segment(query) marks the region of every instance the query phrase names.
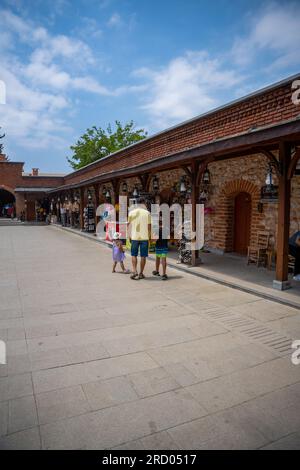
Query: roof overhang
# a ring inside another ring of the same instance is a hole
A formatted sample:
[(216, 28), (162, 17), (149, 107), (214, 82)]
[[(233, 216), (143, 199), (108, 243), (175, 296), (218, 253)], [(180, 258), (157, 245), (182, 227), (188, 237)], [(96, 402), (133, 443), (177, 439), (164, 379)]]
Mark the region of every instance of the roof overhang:
[(44, 192), (44, 193), (48, 192), (48, 191), (53, 188), (45, 187), (35, 187), (37, 188), (31, 187), (17, 187), (16, 189), (15, 187), (15, 192), (31, 193), (35, 193)]
[(261, 148), (270, 149), (278, 148), (279, 141), (285, 141), (293, 143), (300, 143), (300, 114), (294, 119), (267, 126), (249, 129), (247, 132), (213, 140), (205, 144), (178, 152), (166, 155), (135, 166), (100, 174), (94, 177), (77, 182), (50, 189), (50, 193), (77, 188), (100, 182), (107, 182), (114, 178), (130, 177), (148, 172), (161, 171), (165, 169), (169, 169), (188, 164), (193, 160), (204, 160), (210, 156), (215, 160), (219, 160), (238, 157), (256, 153), (260, 153)]

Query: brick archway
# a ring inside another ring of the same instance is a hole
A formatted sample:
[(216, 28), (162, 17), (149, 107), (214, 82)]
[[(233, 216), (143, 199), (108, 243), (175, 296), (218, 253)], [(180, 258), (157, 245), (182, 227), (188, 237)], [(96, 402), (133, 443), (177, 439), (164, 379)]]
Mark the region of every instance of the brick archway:
[(260, 188), (248, 180), (240, 179), (236, 179), (227, 182), (221, 190), (218, 197), (218, 205), (215, 216), (215, 222), (214, 224), (216, 233), (215, 237), (219, 249), (225, 252), (233, 252), (234, 236), (234, 210), (235, 198), (240, 192), (248, 193), (251, 197), (251, 220), (250, 243), (254, 243), (255, 241), (261, 217), (261, 215), (258, 211), (257, 207), (260, 200)]
[(233, 197), (237, 195), (238, 193), (243, 192), (250, 194), (253, 197), (260, 197), (260, 189), (255, 185), (251, 182), (243, 179), (238, 179), (227, 182), (223, 189), (223, 192), (226, 197)]
[(15, 198), (15, 194), (14, 189), (8, 186), (1, 184), (0, 185), (0, 189), (6, 190), (7, 191), (13, 195)]

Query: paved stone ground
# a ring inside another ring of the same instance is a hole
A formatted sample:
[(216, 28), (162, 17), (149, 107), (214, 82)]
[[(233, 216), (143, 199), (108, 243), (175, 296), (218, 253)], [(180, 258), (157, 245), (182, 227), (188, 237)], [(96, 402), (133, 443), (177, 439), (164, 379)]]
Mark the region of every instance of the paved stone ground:
[(7, 342), (8, 358), (7, 365), (0, 365), (0, 448), (51, 449), (193, 449), (300, 448), (300, 366), (292, 365), (290, 345), (293, 339), (300, 339), (300, 311), (284, 306), (183, 273), (170, 270), (170, 278), (167, 282), (151, 277), (152, 263), (147, 266), (147, 280), (131, 281), (127, 275), (111, 273), (111, 254), (109, 249), (77, 236), (49, 227), (0, 227), (0, 338)]

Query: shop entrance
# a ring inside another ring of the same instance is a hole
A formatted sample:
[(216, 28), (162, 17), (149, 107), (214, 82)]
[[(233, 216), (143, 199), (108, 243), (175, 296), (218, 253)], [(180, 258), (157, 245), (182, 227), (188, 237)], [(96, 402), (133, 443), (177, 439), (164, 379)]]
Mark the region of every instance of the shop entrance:
[(234, 204), (234, 234), (233, 247), (235, 253), (246, 255), (250, 240), (251, 216), (251, 195), (245, 192), (241, 192), (235, 197)]
[(0, 191), (0, 217), (10, 217), (15, 214), (15, 196), (10, 192), (6, 190), (1, 188)]

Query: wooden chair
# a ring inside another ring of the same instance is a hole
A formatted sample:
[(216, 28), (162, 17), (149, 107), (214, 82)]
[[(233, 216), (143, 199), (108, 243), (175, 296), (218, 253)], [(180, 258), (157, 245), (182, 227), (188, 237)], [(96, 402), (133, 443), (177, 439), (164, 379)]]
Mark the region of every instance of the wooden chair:
[(267, 252), (269, 244), (270, 234), (267, 232), (258, 232), (257, 238), (257, 242), (256, 246), (248, 246), (247, 264), (254, 264), (258, 267), (263, 264), (265, 267), (267, 264)]

